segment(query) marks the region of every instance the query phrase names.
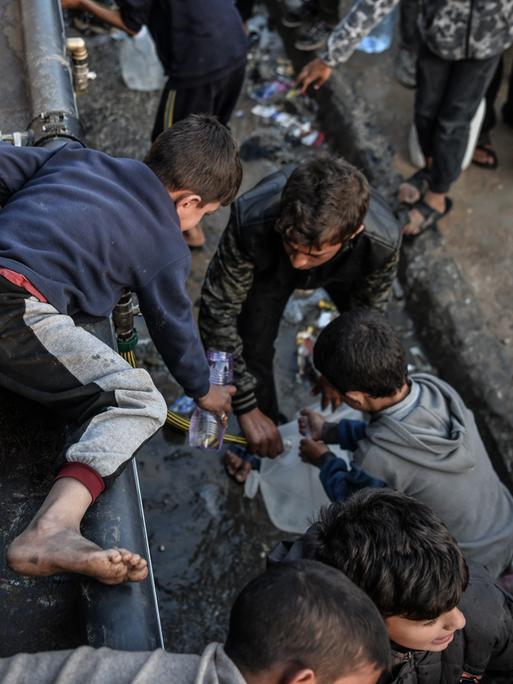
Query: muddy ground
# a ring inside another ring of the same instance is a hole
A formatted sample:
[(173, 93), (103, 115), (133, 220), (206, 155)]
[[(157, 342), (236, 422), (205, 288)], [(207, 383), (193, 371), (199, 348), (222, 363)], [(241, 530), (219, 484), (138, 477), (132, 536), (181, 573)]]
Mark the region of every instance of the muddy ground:
[[(200, 651), (208, 641), (224, 639), (229, 606), (240, 587), (263, 567), (265, 554), (273, 544), (285, 536), (270, 523), (260, 497), (250, 500), (243, 498), (241, 488), (226, 477), (218, 454), (189, 449), (184, 438), (165, 427), (151, 442), (143, 460), (139, 460), (144, 502), (161, 614), (167, 648), (178, 651)], [(88, 40), (91, 66), (99, 75), (87, 94), (79, 99), (80, 112), (88, 144), (114, 155), (143, 158), (146, 151), (159, 94), (128, 91), (122, 82), (117, 56), (118, 44), (106, 35)], [(283, 163), (301, 159), (312, 152), (310, 148), (293, 146), (285, 142), (280, 131), (264, 127), (250, 112), (253, 103), (244, 93), (231, 126), (245, 153), (243, 190)], [(282, 410), (290, 416), (311, 399), (309, 387), (296, 382), (294, 339), (297, 327), (284, 321), (277, 346), (275, 368)], [(228, 211), (224, 209), (206, 222), (207, 248), (193, 254), (193, 263), (189, 285), (192, 301), (196, 303), (205, 269), (227, 219)], [(180, 390), (171, 378), (145, 334), (144, 321), (137, 319), (142, 339), (137, 352), (140, 360), (146, 365), (169, 403), (180, 395)], [(404, 312), (400, 288), (396, 287), (389, 312), (410, 351), (410, 362), (424, 371), (429, 367), (415, 338), (412, 324)]]

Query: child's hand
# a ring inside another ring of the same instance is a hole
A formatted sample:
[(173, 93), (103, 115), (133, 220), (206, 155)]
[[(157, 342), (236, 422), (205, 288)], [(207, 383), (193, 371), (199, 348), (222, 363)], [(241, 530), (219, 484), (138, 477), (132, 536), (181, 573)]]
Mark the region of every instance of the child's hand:
[(318, 467), (320, 467), (320, 463), (323, 455), (327, 453), (329, 450), (325, 443), (321, 441), (317, 441), (310, 439), (302, 439), (300, 442), (300, 446), (299, 455), (302, 461)]
[(322, 435), (322, 431), (325, 421), (325, 419), (318, 413), (309, 409), (304, 409), (300, 411), (300, 416), (298, 419), (298, 424), (299, 432), (306, 437), (315, 440), (320, 440)]

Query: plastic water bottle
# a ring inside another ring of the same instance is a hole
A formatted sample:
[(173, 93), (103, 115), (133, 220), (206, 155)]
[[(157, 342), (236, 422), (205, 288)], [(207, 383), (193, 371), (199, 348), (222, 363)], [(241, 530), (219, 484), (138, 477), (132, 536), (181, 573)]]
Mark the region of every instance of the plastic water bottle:
[[(196, 407), (191, 419), (189, 431), (189, 443), (191, 447), (216, 450), (220, 450), (223, 445), (223, 441), (225, 430), (225, 426), (221, 420), (213, 413)], [(225, 352), (210, 350), (206, 352), (210, 370), (210, 384), (225, 385), (232, 384), (233, 380), (233, 358), (232, 354)]]
[(390, 48), (394, 35), (396, 16), (396, 10), (394, 9), (383, 18), (367, 36), (362, 39), (356, 49), (363, 52), (370, 53), (380, 53)]

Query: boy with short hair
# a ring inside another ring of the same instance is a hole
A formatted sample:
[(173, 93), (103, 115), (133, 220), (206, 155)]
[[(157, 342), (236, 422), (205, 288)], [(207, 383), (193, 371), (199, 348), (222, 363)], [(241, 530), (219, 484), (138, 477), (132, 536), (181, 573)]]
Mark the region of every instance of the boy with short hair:
[(383, 622), (371, 600), (339, 571), (314, 561), (304, 560), (276, 565), (251, 581), (241, 592), (232, 606), (228, 636), (224, 645), (213, 643), (206, 648), (202, 656), (165, 653), (161, 650), (150, 653), (133, 653), (81, 647), (75, 651), (62, 651), (37, 654), (22, 654), (0, 661), (0, 680), (5, 684), (22, 684), (29, 672), (31, 684), (63, 684), (71, 678), (75, 684), (97, 683), (120, 684), (137, 681), (170, 682), (187, 684), (376, 684), (381, 673), (390, 663), (390, 650)]
[(293, 167), (285, 167), (261, 180), (256, 186), (239, 197), (233, 205), (230, 219), (208, 268), (202, 290), (198, 323), (202, 339), (219, 348), (234, 352), (234, 370), (237, 392), (234, 398), (234, 408), (251, 453), (274, 458), (284, 449), (276, 426), (280, 418), (273, 373), (274, 346), (283, 312), (289, 298), (296, 289), (325, 288), (340, 312), (362, 306), (385, 308), (396, 272), (401, 236), (400, 229), (387, 203), (369, 186), (363, 174), (346, 160), (325, 155)]
[(460, 550), (445, 526), (428, 506), (401, 493), (388, 490), (366, 489), (356, 493), (346, 501), (335, 503), (323, 509), (318, 519), (305, 534), (302, 543), (302, 555), (325, 563), (342, 571), (371, 597), (384, 619), (392, 646), (394, 666), (392, 672), (381, 679), (379, 684), (471, 684), (483, 683), (506, 684), (511, 682), (513, 667), (513, 598), (501, 590), (481, 567), (473, 564), (468, 567)]
[[(408, 377), (404, 350), (398, 336), (387, 319), (375, 311), (363, 309), (344, 313), (322, 330), (314, 349), (314, 362), (317, 368), (340, 393), (347, 405), (370, 415), (367, 423), (343, 420), (338, 425), (325, 422), (321, 416), (311, 411), (304, 411), (302, 424), (309, 423), (313, 439), (301, 440), (301, 458), (321, 468), (321, 479), (332, 498), (341, 498), (363, 486), (387, 486), (415, 497), (432, 508), (446, 524), (468, 558), (483, 564), (495, 578), (507, 569), (513, 557), (513, 498), (495, 473), (477, 429), (473, 415), (453, 388), (433, 375), (418, 373)], [(353, 450), (353, 470), (349, 470), (343, 460), (336, 459), (324, 443), (339, 443), (343, 449)]]
[(229, 131), (211, 116), (192, 116), (159, 136), (144, 162), (115, 158), (72, 142), (53, 149), (0, 146), (0, 385), (57, 411), (78, 425), (65, 454), (66, 461), (42, 506), (26, 530), (12, 542), (7, 552), (10, 568), (24, 575), (49, 575), (62, 572), (81, 572), (107, 584), (145, 579), (147, 572), (146, 561), (126, 549), (101, 549), (80, 534), (80, 522), (91, 503), (111, 483), (143, 443), (165, 422), (166, 405), (145, 369), (134, 369), (116, 352), (74, 322), (73, 317), (99, 318), (108, 316), (126, 289), (135, 292), (152, 338), (172, 374), (198, 404), (226, 419), (235, 387), (210, 386), (208, 364), (195, 327), (186, 285), (191, 256), (182, 235), (206, 214), (231, 201), (239, 188), (242, 171), (237, 147)]

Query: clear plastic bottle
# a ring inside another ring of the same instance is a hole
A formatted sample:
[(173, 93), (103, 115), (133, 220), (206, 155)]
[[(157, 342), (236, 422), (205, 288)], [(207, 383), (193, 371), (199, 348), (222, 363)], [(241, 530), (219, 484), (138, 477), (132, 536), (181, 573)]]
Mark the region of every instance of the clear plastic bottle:
[(390, 48), (394, 36), (396, 17), (396, 10), (394, 9), (383, 18), (367, 36), (362, 39), (356, 49), (363, 52), (370, 53), (380, 53)]
[[(215, 450), (220, 450), (223, 445), (223, 441), (225, 430), (225, 426), (215, 414), (197, 407), (196, 408), (191, 418), (189, 433), (189, 443), (191, 447)], [(233, 359), (232, 354), (225, 352), (210, 350), (207, 353), (207, 358), (210, 368), (210, 384), (225, 385), (233, 383)]]

